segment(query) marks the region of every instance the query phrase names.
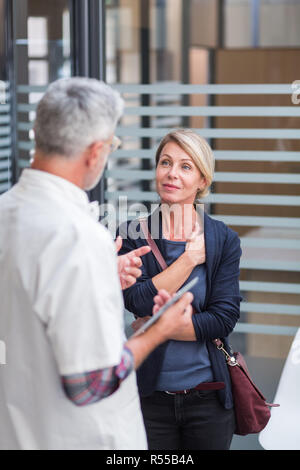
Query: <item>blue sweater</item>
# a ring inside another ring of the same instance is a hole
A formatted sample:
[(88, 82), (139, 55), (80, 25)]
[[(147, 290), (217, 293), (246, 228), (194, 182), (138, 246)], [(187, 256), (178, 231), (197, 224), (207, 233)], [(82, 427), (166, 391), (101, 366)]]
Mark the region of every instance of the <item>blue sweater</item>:
[[(178, 341), (170, 340), (166, 346), (162, 360), (162, 365), (156, 385), (156, 390), (163, 390), (174, 391), (194, 388), (197, 385), (203, 382), (212, 382), (213, 378), (210, 361), (207, 349), (206, 342), (192, 341)], [(184, 284), (198, 276), (199, 280), (196, 286), (191, 289), (194, 297), (194, 304), (198, 306), (198, 310), (203, 308), (206, 292), (206, 264), (204, 263), (195, 267), (189, 277)], [(163, 248), (166, 264), (169, 266), (174, 263), (185, 250), (186, 246), (186, 242), (173, 241), (162, 239)]]
[[(232, 332), (240, 314), (240, 304), (241, 298), (239, 288), (239, 265), (241, 253), (240, 242), (238, 235), (223, 223), (204, 214), (204, 231), (206, 251), (206, 294), (203, 308), (193, 302), (196, 313), (193, 314), (192, 319), (198, 342), (206, 342), (208, 352), (215, 381), (225, 381), (225, 389), (217, 391), (221, 403), (227, 409), (232, 408), (233, 405), (229, 375), (223, 353), (216, 348), (212, 340), (220, 337), (229, 350), (227, 336)], [(143, 257), (142, 275), (133, 286), (123, 292), (125, 305), (128, 310), (140, 317), (152, 315), (153, 297), (158, 293), (151, 279), (162, 270), (154, 256), (151, 252)], [(139, 390), (142, 396), (149, 396), (156, 388), (157, 381), (162, 365), (162, 360), (167, 343), (164, 343), (149, 355), (137, 372), (137, 378)], [(128, 221), (124, 226), (120, 227), (119, 233), (123, 239), (123, 246), (118, 254), (124, 254), (143, 245), (147, 245), (147, 241), (135, 234), (139, 232), (139, 224), (135, 225), (132, 231)], [(161, 218), (148, 216), (148, 225), (150, 232), (155, 233), (151, 228), (151, 220), (159, 220), (159, 239), (155, 240), (163, 256), (166, 257), (162, 240)]]

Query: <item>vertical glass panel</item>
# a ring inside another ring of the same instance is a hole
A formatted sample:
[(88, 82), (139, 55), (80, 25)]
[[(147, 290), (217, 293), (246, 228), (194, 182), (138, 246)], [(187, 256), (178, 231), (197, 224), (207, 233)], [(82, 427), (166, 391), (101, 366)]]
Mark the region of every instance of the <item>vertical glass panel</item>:
[(11, 168), (11, 132), (10, 128), (11, 116), (10, 118), (11, 110), (11, 93), (8, 81), (0, 80), (0, 194), (4, 192), (10, 188), (11, 184), (12, 177)]
[(29, 57), (42, 57), (48, 55), (48, 45), (47, 41), (48, 33), (48, 26), (46, 17), (28, 17), (28, 53)]
[(224, 40), (226, 48), (238, 48), (253, 47), (253, 32), (252, 28), (253, 24), (252, 9), (252, 0), (225, 0), (225, 17), (224, 15), (225, 36)]
[(300, 18), (300, 4), (298, 0), (225, 0), (225, 22), (224, 26), (225, 32), (225, 46), (229, 48), (254, 47), (300, 47), (299, 16)]
[[(222, 220), (240, 235), (242, 248), (240, 287), (244, 299), (241, 305), (241, 318), (231, 339), (234, 348), (242, 350), (249, 360), (250, 370), (270, 400), (275, 392), (282, 366), (300, 321), (300, 145), (299, 131), (300, 113), (299, 103), (292, 99), (292, 82), (299, 80), (300, 42), (299, 2), (294, 0), (228, 0), (224, 1), (204, 0), (111, 0), (107, 5), (107, 77), (109, 82), (122, 92), (126, 102), (125, 114), (117, 130), (122, 140), (122, 148), (111, 156), (106, 176), (106, 200), (129, 217), (137, 217), (136, 204), (143, 203), (145, 212), (156, 202), (154, 157), (158, 142), (170, 129), (178, 127), (191, 127), (206, 138), (214, 150), (216, 161), (216, 170), (210, 196), (205, 200), (207, 212), (214, 218)], [(258, 442), (249, 440), (249, 447), (259, 448)]]
[(259, 31), (260, 41), (260, 47), (300, 47), (300, 32), (299, 28), (300, 10), (300, 3), (296, 0), (261, 0), (259, 13), (260, 17)]
[(35, 116), (34, 106), (40, 99), (48, 84), (58, 78), (71, 76), (70, 26), (69, 0), (61, 0), (54, 2), (42, 2), (35, 0), (14, 0), (13, 4), (14, 22), (15, 69), (16, 75), (17, 109), (17, 165), (19, 172), (28, 165), (33, 151), (34, 145), (32, 127)]
[(8, 48), (6, 43), (8, 35), (7, 26), (7, 9), (4, 0), (0, 0), (0, 194), (8, 190), (11, 185), (12, 179), (11, 156), (12, 156), (11, 147), (11, 90), (9, 82), (10, 73), (9, 68)]
[(29, 60), (28, 63), (28, 77), (29, 81), (32, 86), (46, 85), (48, 84), (49, 76), (49, 65), (48, 61), (44, 60), (38, 60), (40, 61), (33, 60)]

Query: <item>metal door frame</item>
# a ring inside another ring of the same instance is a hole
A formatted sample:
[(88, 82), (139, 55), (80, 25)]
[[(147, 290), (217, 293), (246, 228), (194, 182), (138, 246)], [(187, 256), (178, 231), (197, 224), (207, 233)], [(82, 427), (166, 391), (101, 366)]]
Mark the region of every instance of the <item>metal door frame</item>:
[[(90, 77), (105, 81), (106, 77), (106, 68), (105, 39), (106, 34), (105, 21), (105, 0), (70, 0), (71, 26), (71, 30), (72, 66), (72, 75)], [(89, 196), (91, 200), (97, 200), (100, 204), (104, 203), (105, 179), (103, 176), (102, 179), (94, 189), (89, 192)]]
[[(71, 50), (72, 72), (72, 76), (81, 76), (95, 78), (105, 81), (105, 71), (106, 67), (105, 50), (105, 0), (69, 0), (70, 17), (71, 27)], [(16, 110), (17, 96), (15, 87), (14, 38), (14, 13), (13, 2), (10, 0), (0, 0), (0, 5), (5, 13), (1, 19), (3, 23), (3, 50), (0, 56), (0, 80), (6, 80), (10, 82), (11, 104), (11, 120), (12, 150), (12, 184), (16, 183), (18, 177), (16, 169), (17, 168), (16, 129)], [(104, 203), (104, 177), (99, 184), (89, 194), (91, 199), (96, 200), (100, 203)]]

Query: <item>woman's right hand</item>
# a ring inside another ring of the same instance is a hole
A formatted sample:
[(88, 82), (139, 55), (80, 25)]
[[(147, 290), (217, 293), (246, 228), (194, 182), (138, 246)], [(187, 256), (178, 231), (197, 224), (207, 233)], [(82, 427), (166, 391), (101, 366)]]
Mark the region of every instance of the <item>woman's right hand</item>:
[(206, 258), (205, 247), (205, 243), (204, 232), (200, 233), (200, 227), (198, 223), (196, 223), (195, 227), (191, 235), (187, 240), (186, 246), (184, 254), (194, 266), (205, 263)]

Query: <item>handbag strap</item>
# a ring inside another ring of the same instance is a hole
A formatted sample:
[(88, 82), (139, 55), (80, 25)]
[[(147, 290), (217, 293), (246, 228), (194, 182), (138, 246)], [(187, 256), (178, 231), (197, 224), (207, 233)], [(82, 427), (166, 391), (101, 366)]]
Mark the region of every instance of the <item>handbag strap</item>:
[(218, 348), (224, 347), (223, 346), (223, 345), (222, 341), (218, 338), (219, 339), (214, 339), (213, 341)]
[(228, 353), (224, 347), (224, 345), (220, 339), (218, 338), (211, 341), (216, 345), (217, 349), (222, 351), (226, 359), (226, 362), (231, 366), (239, 365), (238, 361), (237, 360), (234, 355), (232, 356)]
[(168, 267), (157, 245), (153, 239), (149, 230), (148, 227), (147, 219), (145, 218), (141, 218), (139, 219), (142, 232), (143, 232), (148, 244), (151, 248), (153, 254), (157, 260), (162, 269), (163, 270), (164, 270)]

